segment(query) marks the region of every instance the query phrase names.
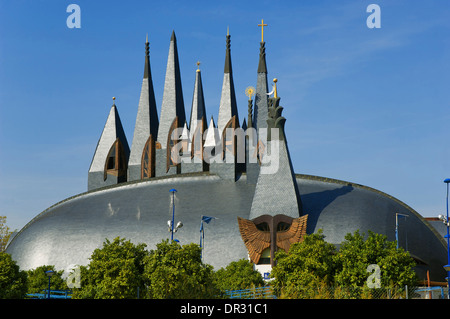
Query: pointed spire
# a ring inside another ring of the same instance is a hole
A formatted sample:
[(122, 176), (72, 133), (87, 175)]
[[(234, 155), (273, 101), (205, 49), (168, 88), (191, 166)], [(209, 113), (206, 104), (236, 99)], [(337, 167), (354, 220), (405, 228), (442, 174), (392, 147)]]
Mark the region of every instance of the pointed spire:
[(209, 147), (212, 148), (217, 146), (220, 142), (220, 137), (219, 132), (214, 122), (213, 116), (211, 116), (211, 119), (206, 134), (204, 146), (205, 148)]
[(149, 48), (148, 35), (146, 36), (145, 51), (145, 59), (144, 74), (143, 78), (147, 78), (150, 76), (151, 76), (150, 70), (149, 53)]
[(201, 72), (199, 68), (200, 62), (197, 62), (198, 70), (197, 68), (194, 88), (192, 104), (191, 110), (189, 128), (191, 141), (197, 127), (198, 123), (202, 121), (205, 116), (206, 119), (206, 113), (204, 97), (201, 76)]
[(159, 123), (151, 73), (149, 54), (149, 47), (148, 36), (147, 34), (145, 46), (145, 57), (144, 74), (141, 87), (141, 90), (137, 113), (129, 163), (129, 170), (128, 174), (129, 180), (135, 180), (140, 179), (141, 173), (141, 159), (143, 150), (151, 134), (153, 139), (157, 139)]
[(89, 190), (105, 186), (104, 176), (105, 166), (109, 151), (115, 142), (119, 139), (123, 151), (125, 163), (127, 163), (129, 158), (130, 150), (115, 102), (115, 97), (113, 97), (113, 104), (111, 108), (105, 125), (97, 145), (89, 170), (88, 179), (88, 190)]
[(265, 42), (261, 42), (260, 45), (260, 51), (258, 67), (258, 73), (267, 73), (266, 59), (265, 56)]
[(230, 46), (231, 48), (229, 30), (227, 30), (226, 43), (226, 55), (225, 60), (224, 73), (232, 73), (231, 60), (231, 53)]
[[(268, 110), (268, 97), (267, 70), (265, 54), (265, 43), (263, 39), (263, 30), (262, 32), (262, 41), (260, 44), (260, 51), (258, 67), (257, 74), (257, 81), (255, 103), (254, 111), (253, 126), (259, 131), (260, 128), (267, 128)], [(262, 25), (262, 31), (264, 26), (268, 26), (262, 20), (261, 27)]]
[(167, 140), (170, 128), (176, 116), (178, 116), (178, 124), (183, 125), (186, 119), (185, 113), (183, 96), (179, 63), (176, 36), (173, 30), (171, 37), (166, 72), (163, 97), (161, 111), (158, 134), (158, 141), (160, 142), (162, 149), (167, 149)]
[(221, 133), (226, 125), (233, 116), (237, 116), (237, 122), (239, 123), (237, 107), (235, 93), (233, 77), (232, 72), (231, 55), (230, 44), (230, 35), (228, 34), (226, 38), (226, 53), (224, 70), (224, 74), (221, 97), (219, 109), (219, 113), (217, 127), (221, 135)]
[(265, 215), (275, 216), (279, 214), (283, 214), (296, 219), (302, 215), (302, 204), (295, 175), (290, 156), (284, 131), (284, 124), (286, 120), (282, 115), (283, 107), (279, 106), (280, 98), (273, 97), (269, 102), (270, 106), (269, 110), (268, 129), (278, 129), (278, 136), (268, 135), (266, 152), (263, 157), (250, 213), (250, 219)]

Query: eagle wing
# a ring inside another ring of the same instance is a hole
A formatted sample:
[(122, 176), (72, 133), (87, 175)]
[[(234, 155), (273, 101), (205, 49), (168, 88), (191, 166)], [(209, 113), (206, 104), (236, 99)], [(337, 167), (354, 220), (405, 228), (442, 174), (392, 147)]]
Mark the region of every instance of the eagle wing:
[(262, 253), (264, 250), (270, 247), (270, 232), (265, 232), (257, 229), (256, 225), (250, 220), (238, 217), (238, 223), (241, 236), (247, 248), (251, 261), (256, 264), (258, 263)]
[(303, 241), (303, 237), (306, 235), (306, 231), (307, 221), (308, 215), (305, 215), (298, 218), (293, 219), (291, 225), (288, 230), (284, 231), (277, 232), (277, 246), (282, 249), (283, 248), (287, 253), (292, 243), (299, 242)]

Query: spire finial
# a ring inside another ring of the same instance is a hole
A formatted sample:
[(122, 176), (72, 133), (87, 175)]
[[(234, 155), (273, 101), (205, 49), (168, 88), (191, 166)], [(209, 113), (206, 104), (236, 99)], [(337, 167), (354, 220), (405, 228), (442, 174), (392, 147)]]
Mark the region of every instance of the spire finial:
[(230, 46), (231, 48), (230, 40), (229, 29), (227, 29), (226, 44), (226, 55), (225, 60), (224, 73), (231, 73), (231, 63)]
[(231, 35), (229, 33), (229, 26), (227, 26), (227, 36)]
[(148, 32), (146, 35), (146, 43), (148, 43)]
[(278, 82), (277, 78), (275, 78), (273, 79), (274, 85), (274, 89), (273, 94), (274, 92), (274, 98), (275, 98), (279, 97), (277, 95), (277, 80)]
[(257, 25), (261, 27), (261, 42), (264, 42), (264, 34), (263, 29), (264, 31), (264, 26), (268, 26), (268, 24), (264, 24), (264, 20), (262, 18), (261, 22), (262, 23)]
[(248, 86), (245, 90), (245, 93), (249, 98), (250, 101), (252, 98), (255, 94), (255, 88), (251, 86), (249, 88)]
[(200, 68), (199, 67), (201, 63), (200, 61), (197, 61), (196, 65), (197, 63), (197, 72), (200, 72)]

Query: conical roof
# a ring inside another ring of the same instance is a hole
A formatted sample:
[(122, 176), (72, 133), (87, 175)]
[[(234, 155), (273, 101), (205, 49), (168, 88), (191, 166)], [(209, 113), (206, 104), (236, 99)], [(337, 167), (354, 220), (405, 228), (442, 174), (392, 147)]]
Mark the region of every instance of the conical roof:
[(167, 140), (170, 128), (176, 116), (178, 116), (178, 123), (183, 124), (186, 120), (184, 104), (180, 71), (176, 38), (174, 30), (172, 33), (169, 50), (163, 96), (159, 125), (158, 136), (158, 140), (161, 144), (162, 149), (167, 149)]
[(233, 116), (236, 116), (237, 122), (239, 122), (235, 92), (233, 79), (231, 59), (230, 40), (230, 36), (231, 35), (227, 34), (226, 41), (226, 52), (223, 81), (219, 111), (217, 126), (220, 134), (221, 134), (226, 125)]
[(151, 74), (149, 55), (149, 43), (147, 39), (145, 46), (146, 51), (145, 56), (144, 76), (143, 77), (139, 102), (135, 125), (134, 133), (129, 162), (129, 165), (140, 165), (143, 149), (150, 135), (156, 140), (157, 138), (159, 123), (155, 98)]
[(258, 67), (257, 80), (255, 102), (253, 122), (253, 126), (258, 130), (261, 128), (267, 128), (268, 110), (268, 90), (267, 71), (265, 53), (265, 42), (260, 42), (260, 51)]
[(262, 164), (259, 173), (250, 213), (250, 219), (265, 215), (275, 216), (281, 214), (294, 218), (298, 218), (302, 213), (302, 205), (297, 183), (290, 156), (284, 132), (284, 128), (285, 118), (281, 116), (283, 108), (279, 104), (279, 98), (271, 98), (270, 101), (268, 128), (269, 132), (279, 134), (268, 134), (265, 154), (261, 160)]
[(94, 172), (103, 172), (104, 170), (106, 160), (110, 149), (114, 142), (119, 139), (123, 147), (126, 159), (128, 162), (130, 151), (129, 147), (116, 105), (114, 103), (111, 108), (105, 125), (95, 151), (89, 170), (89, 173)]
[(189, 131), (191, 140), (199, 123), (201, 123), (202, 119), (206, 117), (206, 111), (204, 97), (202, 84), (201, 73), (200, 69), (196, 70), (196, 75), (194, 88), (192, 104), (190, 118)]

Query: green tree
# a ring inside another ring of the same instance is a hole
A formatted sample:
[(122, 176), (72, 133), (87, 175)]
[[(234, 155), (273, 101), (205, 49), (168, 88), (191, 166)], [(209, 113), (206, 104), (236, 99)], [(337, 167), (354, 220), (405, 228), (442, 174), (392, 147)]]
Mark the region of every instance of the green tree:
[(6, 221), (7, 217), (5, 216), (0, 216), (0, 252), (1, 252), (5, 251), (6, 247), (7, 244), (12, 233), (10, 230), (10, 228), (6, 225)]
[(222, 291), (229, 290), (237, 290), (263, 286), (264, 285), (264, 281), (260, 273), (253, 269), (253, 265), (250, 261), (245, 259), (240, 259), (242, 260), (232, 262), (224, 268), (219, 269), (216, 273), (216, 279), (218, 288)]
[(205, 298), (214, 298), (218, 295), (218, 290), (215, 285), (212, 265), (204, 264), (201, 259), (201, 248), (196, 244), (181, 245), (174, 241), (169, 243), (167, 239), (158, 244), (156, 250), (152, 250), (146, 258), (146, 262), (144, 274), (144, 279), (147, 285), (147, 297), (152, 299)]
[(91, 255), (89, 265), (80, 267), (81, 275), (81, 287), (74, 289), (73, 298), (112, 299), (132, 299), (137, 297), (138, 288), (142, 292), (145, 288), (142, 278), (142, 274), (144, 270), (144, 259), (148, 254), (145, 244), (134, 244), (128, 241), (123, 238), (117, 237), (111, 243), (107, 238), (102, 247), (95, 250)]
[(403, 287), (406, 285), (414, 285), (417, 281), (417, 277), (413, 269), (415, 263), (410, 254), (401, 248), (397, 249), (395, 240), (392, 242), (388, 241), (386, 236), (369, 231), (367, 238), (357, 230), (354, 234), (347, 234), (344, 241), (341, 245), (339, 253), (335, 257), (335, 261), (339, 266), (340, 270), (336, 273), (335, 280), (338, 285), (350, 287), (362, 287), (366, 284), (368, 276), (367, 267), (371, 264), (375, 264), (379, 266), (381, 271), (380, 276), (382, 287), (390, 287), (394, 286)]
[(326, 242), (320, 229), (316, 234), (307, 235), (301, 243), (296, 243), (292, 244), (288, 252), (280, 250), (276, 253), (277, 264), (273, 268), (271, 274), (274, 279), (273, 285), (275, 293), (283, 297), (292, 298), (304, 298), (309, 296), (311, 291), (326, 285), (332, 285), (336, 266), (333, 259), (335, 252), (335, 246)]
[(43, 291), (48, 289), (48, 275), (44, 272), (51, 270), (55, 272), (51, 277), (51, 285), (50, 290), (67, 290), (68, 288), (66, 284), (65, 280), (62, 279), (63, 270), (59, 271), (56, 271), (54, 265), (44, 265), (27, 271), (28, 281), (28, 293), (42, 293)]
[(25, 271), (21, 271), (15, 261), (13, 261), (10, 255), (4, 252), (0, 252), (0, 299), (17, 299), (24, 298), (26, 294), (27, 290), (27, 275)]

